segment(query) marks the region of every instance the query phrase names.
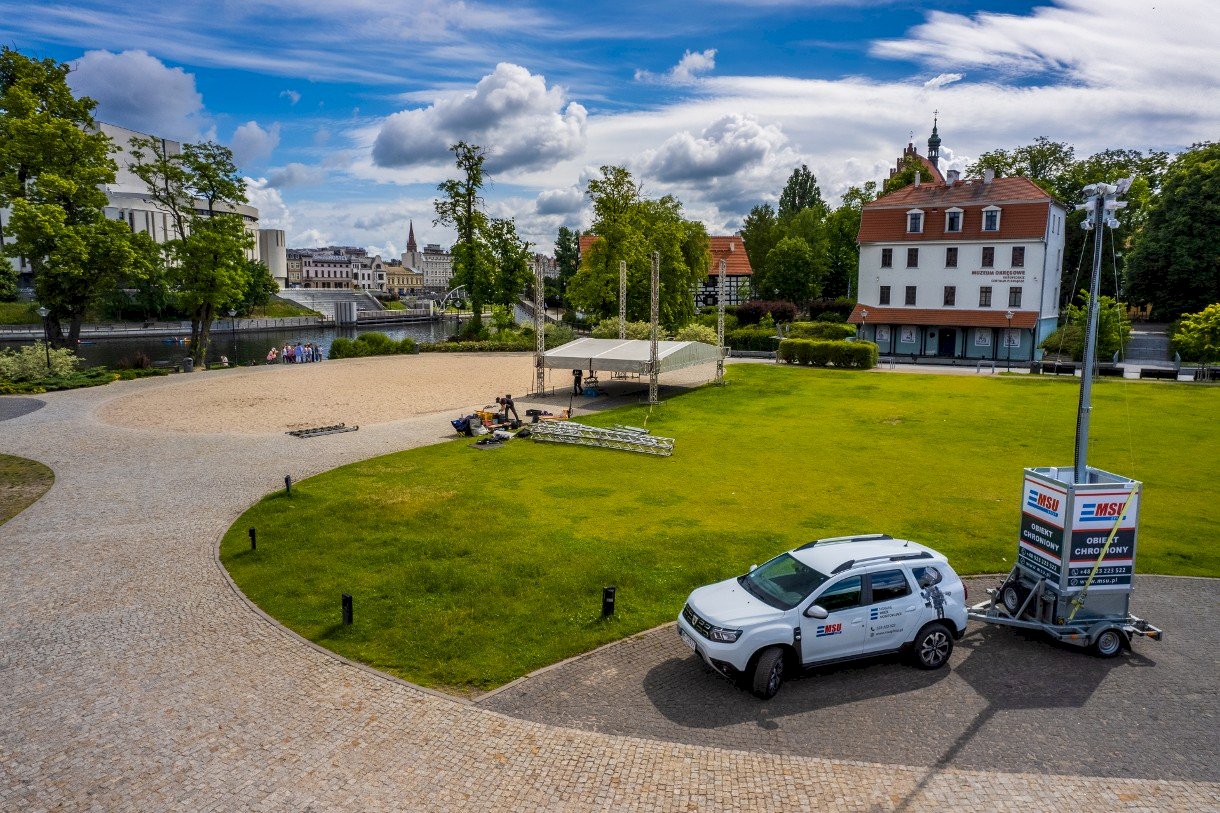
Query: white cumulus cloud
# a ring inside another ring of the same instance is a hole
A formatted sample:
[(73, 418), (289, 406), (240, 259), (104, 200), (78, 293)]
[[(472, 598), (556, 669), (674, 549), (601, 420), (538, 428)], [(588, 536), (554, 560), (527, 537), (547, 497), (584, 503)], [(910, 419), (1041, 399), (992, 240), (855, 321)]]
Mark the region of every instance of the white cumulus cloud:
[(576, 187), (547, 190), (539, 194), (536, 203), (536, 212), (540, 215), (559, 215), (575, 213), (581, 210), (585, 200), (585, 196), (582, 190)]
[(195, 76), (178, 68), (171, 68), (143, 50), (131, 50), (114, 53), (103, 49), (87, 52), (73, 64), (67, 81), (74, 93), (91, 97), (99, 102), (94, 116), (99, 120), (159, 137), (182, 141), (195, 141), (210, 135), (211, 123), (204, 109), (203, 99), (196, 87)]
[(461, 139), (488, 147), (486, 168), (490, 173), (541, 167), (579, 155), (585, 146), (587, 111), (579, 103), (567, 101), (565, 91), (557, 86), (548, 87), (544, 78), (514, 64), (500, 62), (492, 73), (483, 77), (471, 92), (440, 98), (428, 107), (399, 111), (383, 121), (372, 144), (373, 163), (386, 169), (448, 164), (453, 158), (447, 147)]
[(784, 145), (786, 138), (778, 126), (761, 124), (751, 116), (730, 114), (717, 119), (696, 136), (686, 130), (668, 138), (658, 149), (647, 154), (643, 163), (643, 169), (646, 174), (664, 182), (700, 181), (732, 175), (752, 166), (760, 164)]
[(231, 140), (230, 145), (234, 155), (235, 162), (240, 166), (259, 162), (268, 157), (279, 144), (280, 136), (280, 125), (276, 123), (265, 129), (254, 121), (249, 121), (237, 127)]
[(676, 84), (691, 84), (704, 75), (712, 71), (715, 67), (716, 48), (693, 52), (687, 49), (677, 64), (664, 74), (658, 75), (646, 70), (640, 69), (635, 72), (635, 80), (645, 82), (666, 82)]
[(291, 236), (294, 225), (294, 217), (277, 189), (271, 188), (265, 178), (256, 178), (245, 177), (247, 187), (246, 192), (249, 203), (259, 210), (259, 227), (283, 229)]
[(296, 162), (292, 162), (280, 167), (274, 168), (268, 172), (267, 185), (271, 188), (281, 189), (318, 184), (325, 180), (326, 172), (323, 168)]

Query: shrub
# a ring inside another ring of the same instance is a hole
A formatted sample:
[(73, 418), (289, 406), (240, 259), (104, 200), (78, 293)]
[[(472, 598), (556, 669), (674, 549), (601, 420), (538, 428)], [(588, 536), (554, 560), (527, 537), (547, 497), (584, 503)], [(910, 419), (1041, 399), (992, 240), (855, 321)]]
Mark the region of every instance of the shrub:
[(829, 323), (844, 323), (848, 318), (837, 312), (831, 311), (823, 311), (817, 313), (811, 317), (814, 322)]
[(572, 328), (566, 325), (546, 324), (544, 328), (545, 345), (547, 349), (550, 349), (564, 345), (576, 339), (576, 333)]
[(829, 298), (824, 297), (811, 300), (806, 304), (805, 309), (810, 315), (817, 314), (813, 321), (841, 322), (847, 320), (855, 306), (855, 301), (847, 297)]
[[(695, 323), (715, 329), (717, 324), (717, 316), (714, 311), (710, 314), (702, 314), (695, 318)], [(731, 313), (726, 309), (724, 320), (726, 331), (736, 329), (739, 325), (739, 321), (736, 315)]]
[(409, 337), (397, 341), (380, 332), (362, 333), (353, 340), (342, 337), (337, 338), (332, 342), (328, 356), (329, 359), (335, 359), (402, 354), (413, 354), (419, 352), (415, 341)]
[(459, 342), (442, 342), (419, 345), (419, 352), (528, 352), (535, 349), (532, 341), (522, 338), (515, 341), (491, 341)]
[(757, 327), (745, 327), (730, 331), (726, 331), (725, 340), (726, 346), (734, 350), (749, 351), (772, 351), (776, 349), (777, 337), (774, 330)]
[(764, 317), (769, 313), (777, 323), (791, 322), (796, 319), (797, 309), (793, 303), (782, 301), (751, 300), (737, 307), (736, 313), (740, 324), (745, 325), (759, 324)]
[(0, 351), (0, 378), (18, 382), (35, 381), (50, 378), (69, 376), (77, 370), (79, 359), (70, 348), (50, 349), (48, 371), (48, 355), (44, 341), (35, 343), (9, 351)]
[(718, 339), (715, 329), (701, 324), (691, 324), (680, 329), (675, 335), (675, 340), (680, 341), (690, 341), (701, 342), (713, 345), (718, 345)]
[(829, 341), (801, 338), (793, 339), (782, 340), (779, 346), (778, 359), (787, 363), (813, 366), (858, 369), (869, 369), (876, 366), (878, 355), (877, 345), (871, 342), (855, 341)]
[[(619, 321), (617, 317), (612, 317), (601, 320), (591, 331), (591, 336), (595, 338), (618, 338), (619, 332)], [(626, 339), (649, 339), (651, 335), (651, 325), (647, 322), (630, 322), (626, 323)], [(661, 336), (664, 339), (663, 331)]]
[(854, 326), (839, 323), (817, 322), (794, 322), (790, 326), (786, 335), (790, 338), (798, 338), (839, 341), (855, 337), (856, 331)]

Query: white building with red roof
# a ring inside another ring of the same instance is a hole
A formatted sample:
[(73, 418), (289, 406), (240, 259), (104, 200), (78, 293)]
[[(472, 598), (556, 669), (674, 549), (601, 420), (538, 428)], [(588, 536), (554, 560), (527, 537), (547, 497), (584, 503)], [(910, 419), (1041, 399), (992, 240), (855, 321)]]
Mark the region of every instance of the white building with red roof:
[(849, 321), (860, 326), (864, 338), (877, 342), (881, 355), (918, 359), (1028, 361), (1041, 356), (1037, 346), (1058, 324), (1066, 208), (1026, 177), (994, 178), (989, 171), (982, 179), (960, 180), (953, 170), (941, 181), (938, 170), (931, 180), (923, 178), (864, 206), (859, 234), (859, 297)]

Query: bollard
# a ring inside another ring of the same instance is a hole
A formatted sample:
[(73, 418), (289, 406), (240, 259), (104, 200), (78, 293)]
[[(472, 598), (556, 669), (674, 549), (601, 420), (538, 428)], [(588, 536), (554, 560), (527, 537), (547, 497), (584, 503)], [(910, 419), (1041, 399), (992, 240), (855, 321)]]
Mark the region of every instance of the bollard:
[(351, 625), (353, 622), (353, 607), (352, 596), (349, 594), (342, 594), (342, 605), (343, 625)]
[(602, 618), (606, 618), (612, 616), (615, 610), (615, 606), (616, 586), (608, 586), (603, 588), (602, 597), (602, 609), (601, 614)]
[(286, 475), (284, 479), (286, 494), (286, 496), (291, 496), (291, 492), (292, 480), (291, 475)]
[(251, 550), (256, 550), (257, 545), (256, 540), (256, 530), (254, 527), (250, 527), (248, 533), (249, 537), (251, 546)]

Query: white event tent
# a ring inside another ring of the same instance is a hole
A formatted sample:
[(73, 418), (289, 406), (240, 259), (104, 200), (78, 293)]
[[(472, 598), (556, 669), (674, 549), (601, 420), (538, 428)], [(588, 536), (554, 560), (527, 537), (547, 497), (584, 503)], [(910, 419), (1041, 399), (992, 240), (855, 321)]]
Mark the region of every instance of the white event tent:
[[(644, 375), (649, 374), (650, 352), (650, 340), (582, 338), (546, 352), (543, 357), (543, 366), (552, 369), (586, 370), (634, 373)], [(693, 341), (658, 341), (658, 374), (706, 363), (715, 363), (722, 351), (717, 346)]]

